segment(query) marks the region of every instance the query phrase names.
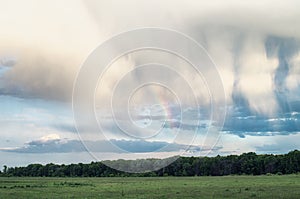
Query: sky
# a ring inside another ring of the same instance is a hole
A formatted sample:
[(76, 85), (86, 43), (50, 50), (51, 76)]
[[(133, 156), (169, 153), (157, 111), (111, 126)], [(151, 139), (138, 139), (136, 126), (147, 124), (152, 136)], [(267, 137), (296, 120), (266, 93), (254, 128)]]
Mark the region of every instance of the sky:
[[(0, 137), (0, 165), (18, 166), (33, 163), (73, 163), (112, 159), (162, 158), (178, 155), (193, 156), (239, 154), (252, 151), (261, 154), (266, 153), (281, 154), (300, 148), (300, 25), (299, 1), (293, 0), (282, 1), (258, 0), (246, 2), (235, 0), (192, 1), (168, 0), (164, 1), (132, 0), (119, 1), (115, 0), (0, 0)], [(146, 48), (154, 43), (160, 46), (168, 46), (181, 52), (182, 56), (162, 49)], [(121, 54), (122, 50), (138, 45), (142, 39), (146, 40), (144, 48)], [(202, 60), (195, 66), (191, 64), (198, 58)], [(109, 60), (111, 65), (100, 65)], [(119, 52), (118, 57), (111, 56)]]

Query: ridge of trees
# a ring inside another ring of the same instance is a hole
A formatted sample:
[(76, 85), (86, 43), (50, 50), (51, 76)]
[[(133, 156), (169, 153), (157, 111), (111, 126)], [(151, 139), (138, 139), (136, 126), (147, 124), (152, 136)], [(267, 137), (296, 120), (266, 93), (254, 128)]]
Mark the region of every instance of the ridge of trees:
[(79, 163), (67, 165), (63, 164), (59, 165), (51, 163), (46, 165), (36, 164), (31, 164), (25, 167), (10, 167), (4, 166), (3, 171), (0, 171), (0, 176), (21, 176), (44, 177), (120, 177), (139, 176), (143, 177), (154, 176), (212, 176), (235, 175), (252, 175), (275, 174), (291, 174), (300, 172), (300, 151), (295, 150), (286, 154), (278, 155), (269, 154), (259, 155), (253, 152), (245, 153), (239, 155), (235, 155), (208, 157), (179, 157), (171, 164), (159, 170), (146, 173), (128, 173), (116, 170), (105, 165), (108, 163), (122, 165), (127, 168), (132, 166), (132, 171), (135, 170), (134, 166), (142, 167), (147, 165), (147, 163), (158, 160), (156, 159), (130, 160), (122, 160), (108, 161), (104, 164), (103, 162), (92, 162), (88, 164)]

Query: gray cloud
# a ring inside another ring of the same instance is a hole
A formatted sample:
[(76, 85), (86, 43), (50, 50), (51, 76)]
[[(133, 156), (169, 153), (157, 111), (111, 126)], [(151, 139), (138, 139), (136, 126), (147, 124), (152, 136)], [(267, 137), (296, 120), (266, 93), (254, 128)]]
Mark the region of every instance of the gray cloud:
[[(173, 143), (161, 142), (151, 142), (140, 140), (133, 141), (127, 140), (111, 140), (107, 141), (106, 140), (102, 141), (85, 141), (85, 144), (91, 152), (106, 152), (119, 153), (123, 151), (123, 153), (148, 153), (157, 151), (164, 152), (168, 152), (184, 150), (195, 151), (200, 151), (200, 147), (194, 146), (190, 146)], [(86, 148), (81, 141), (77, 140), (70, 140), (55, 138), (56, 139), (44, 140), (36, 140), (29, 142), (22, 147), (15, 148), (1, 149), (0, 150), (5, 152), (26, 153), (59, 153), (82, 152), (87, 152)]]
[(295, 134), (300, 131), (300, 112), (287, 112), (278, 114), (271, 117), (265, 117), (260, 115), (254, 114), (249, 113), (249, 110), (245, 109), (244, 107), (240, 107), (229, 111), (228, 116), (223, 127), (223, 131), (233, 134), (237, 135), (240, 137), (245, 138), (246, 135), (259, 136), (267, 136), (284, 135)]

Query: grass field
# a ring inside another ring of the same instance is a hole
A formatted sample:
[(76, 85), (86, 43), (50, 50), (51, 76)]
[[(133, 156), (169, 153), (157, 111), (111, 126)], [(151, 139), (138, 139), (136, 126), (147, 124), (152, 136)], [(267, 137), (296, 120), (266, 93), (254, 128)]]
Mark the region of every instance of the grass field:
[(284, 175), (280, 176), (275, 175), (271, 176), (236, 176), (214, 177), (169, 177), (137, 178), (133, 177), (123, 178), (34, 178), (22, 177), (0, 178), (0, 198), (92, 198), (300, 198), (300, 175)]

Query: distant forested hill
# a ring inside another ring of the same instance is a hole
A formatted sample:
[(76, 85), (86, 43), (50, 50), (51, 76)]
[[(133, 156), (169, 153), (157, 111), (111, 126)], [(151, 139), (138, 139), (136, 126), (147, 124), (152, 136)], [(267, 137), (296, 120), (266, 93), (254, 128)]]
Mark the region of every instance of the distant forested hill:
[(126, 176), (211, 176), (219, 176), (235, 174), (240, 175), (244, 174), (248, 175), (275, 174), (290, 174), (300, 172), (300, 151), (295, 150), (286, 154), (280, 155), (258, 155), (252, 152), (239, 155), (220, 156), (212, 157), (178, 157), (178, 159), (165, 168), (145, 173), (139, 174), (127, 173), (109, 168), (106, 164), (115, 165), (121, 165), (126, 168), (131, 168), (130, 170), (134, 171), (136, 167), (147, 167), (153, 161), (157, 161), (157, 159), (129, 160), (123, 160), (109, 161), (104, 164), (103, 162), (92, 162), (89, 164), (77, 164), (63, 165), (49, 164), (45, 165), (35, 164), (31, 164), (25, 167), (20, 167), (8, 168), (4, 166), (3, 171), (0, 172), (0, 176), (34, 176), (57, 177), (103, 177)]

